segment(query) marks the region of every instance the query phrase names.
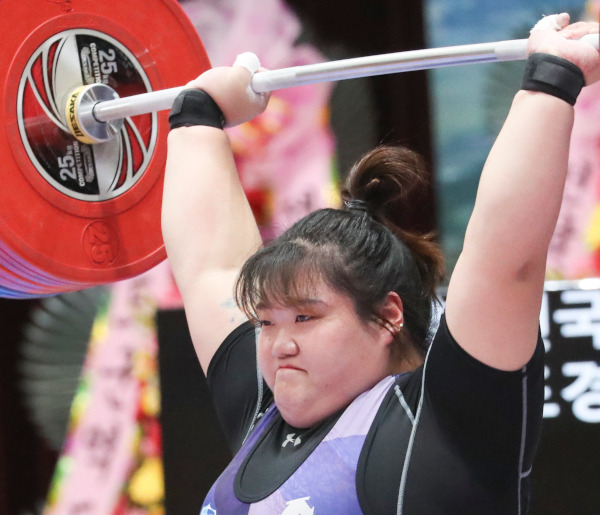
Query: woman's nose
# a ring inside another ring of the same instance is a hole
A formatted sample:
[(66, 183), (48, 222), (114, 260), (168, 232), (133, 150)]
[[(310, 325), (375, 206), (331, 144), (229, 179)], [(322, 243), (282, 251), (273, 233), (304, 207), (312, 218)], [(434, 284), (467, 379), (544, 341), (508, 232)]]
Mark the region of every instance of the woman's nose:
[(271, 350), (273, 356), (278, 358), (292, 356), (296, 355), (298, 352), (298, 346), (294, 338), (290, 333), (285, 331), (280, 331), (277, 335), (273, 343)]

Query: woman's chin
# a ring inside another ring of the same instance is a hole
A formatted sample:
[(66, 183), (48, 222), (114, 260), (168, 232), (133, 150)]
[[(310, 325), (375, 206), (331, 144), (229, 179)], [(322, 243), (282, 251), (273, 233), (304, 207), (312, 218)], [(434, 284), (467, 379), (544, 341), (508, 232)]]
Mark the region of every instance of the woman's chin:
[(286, 423), (295, 428), (302, 429), (310, 428), (311, 427), (318, 423), (318, 419), (313, 422), (312, 423), (312, 419), (304, 414), (300, 414), (292, 411), (288, 413), (280, 410), (282, 416)]
[(283, 419), (290, 425), (300, 429), (310, 427), (318, 423), (319, 419), (315, 414), (311, 413), (311, 410), (305, 406), (299, 405), (296, 400), (285, 395), (275, 395), (275, 402)]

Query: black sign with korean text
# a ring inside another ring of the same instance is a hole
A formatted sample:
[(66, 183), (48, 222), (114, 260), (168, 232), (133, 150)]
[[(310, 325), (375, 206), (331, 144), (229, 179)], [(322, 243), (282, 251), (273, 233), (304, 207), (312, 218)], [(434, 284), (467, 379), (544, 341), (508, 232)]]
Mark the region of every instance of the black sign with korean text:
[(546, 349), (544, 421), (541, 441), (533, 471), (532, 515), (568, 514), (589, 515), (600, 513), (600, 284), (597, 280), (574, 282), (547, 282), (540, 317), (540, 326)]

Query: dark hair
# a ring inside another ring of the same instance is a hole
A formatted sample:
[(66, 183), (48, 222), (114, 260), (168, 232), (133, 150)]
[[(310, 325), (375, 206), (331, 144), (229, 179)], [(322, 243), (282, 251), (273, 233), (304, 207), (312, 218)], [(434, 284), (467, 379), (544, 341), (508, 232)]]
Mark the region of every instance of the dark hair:
[(257, 304), (273, 302), (291, 306), (323, 281), (334, 290), (353, 299), (356, 312), (361, 319), (386, 324), (379, 314), (379, 309), (390, 291), (396, 291), (404, 303), (404, 328), (400, 333), (399, 342), (412, 344), (423, 356), (429, 343), (428, 333), (436, 288), (442, 278), (443, 261), (441, 252), (431, 235), (415, 234), (402, 229), (402, 220), (398, 220), (399, 206), (413, 193), (426, 184), (426, 169), (419, 155), (403, 147), (377, 147), (361, 158), (351, 170), (341, 194), (347, 207), (343, 209), (320, 209), (306, 216), (248, 259), (241, 271), (236, 286), (236, 298), (241, 308), (250, 318), (255, 318)]

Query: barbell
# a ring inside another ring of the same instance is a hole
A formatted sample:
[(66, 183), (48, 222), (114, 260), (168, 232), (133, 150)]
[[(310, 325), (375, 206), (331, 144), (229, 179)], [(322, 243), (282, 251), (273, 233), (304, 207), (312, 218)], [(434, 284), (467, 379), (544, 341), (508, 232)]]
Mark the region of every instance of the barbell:
[[(46, 296), (125, 279), (141, 274), (166, 258), (160, 230), (160, 209), (168, 127), (167, 112), (182, 86), (211, 66), (196, 30), (175, 0), (145, 0), (143, 10), (135, 0), (29, 0), (25, 2), (2, 0), (0, 7), (0, 30), (4, 37), (0, 63), (5, 79), (0, 91), (4, 122), (0, 142), (3, 159), (3, 186), (0, 190), (0, 297), (19, 298)], [(519, 60), (526, 58), (526, 39), (383, 54), (256, 73), (251, 84), (255, 91), (263, 92), (315, 83), (473, 63)], [(585, 36), (597, 49), (598, 34)]]

